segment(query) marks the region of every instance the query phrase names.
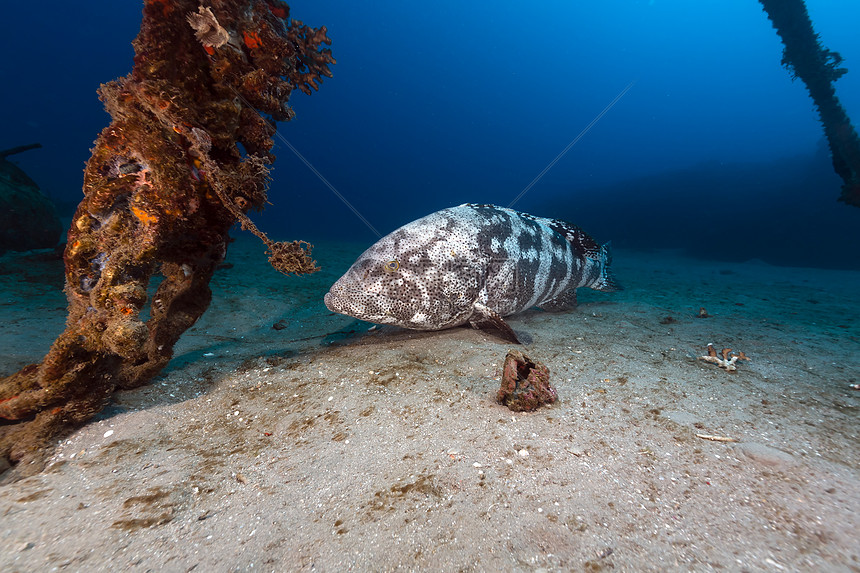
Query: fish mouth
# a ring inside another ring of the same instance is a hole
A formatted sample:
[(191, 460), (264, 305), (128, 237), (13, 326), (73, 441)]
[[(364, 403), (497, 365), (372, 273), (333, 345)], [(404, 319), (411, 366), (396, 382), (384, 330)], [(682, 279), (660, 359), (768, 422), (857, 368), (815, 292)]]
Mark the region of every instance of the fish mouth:
[(324, 295), (323, 301), (326, 307), (331, 311), (335, 313), (341, 314), (355, 318), (359, 318), (356, 315), (355, 309), (350, 308), (351, 305), (343, 304), (343, 300), (330, 290), (329, 292)]
[(364, 305), (355, 303), (338, 296), (335, 288), (324, 295), (324, 304), (330, 311), (357, 319), (361, 321), (379, 324), (392, 324), (399, 325), (402, 323), (396, 317), (372, 311)]
[(336, 308), (335, 303), (335, 298), (329, 290), (324, 296), (324, 304), (330, 311), (335, 312), (339, 312), (338, 308)]
[(325, 294), (323, 300), (325, 305), (330, 311), (364, 321), (371, 322), (378, 322), (375, 317), (369, 316), (365, 309), (337, 295), (336, 289), (332, 288), (329, 292)]

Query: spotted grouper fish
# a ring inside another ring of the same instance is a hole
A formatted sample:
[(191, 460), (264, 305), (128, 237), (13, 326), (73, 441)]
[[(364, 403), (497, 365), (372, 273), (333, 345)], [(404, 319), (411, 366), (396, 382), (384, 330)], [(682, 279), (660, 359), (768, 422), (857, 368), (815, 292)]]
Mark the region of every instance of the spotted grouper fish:
[(492, 205), (465, 204), (436, 212), (414, 221), (385, 236), (364, 252), (323, 298), (329, 310), (365, 321), (420, 330), (439, 330), (467, 324), (519, 344), (517, 336), (503, 318), (535, 306), (550, 311), (565, 310), (576, 306), (576, 288), (584, 287), (610, 292), (621, 289), (610, 272), (611, 253), (608, 243), (602, 246), (580, 228), (563, 221), (538, 217)]

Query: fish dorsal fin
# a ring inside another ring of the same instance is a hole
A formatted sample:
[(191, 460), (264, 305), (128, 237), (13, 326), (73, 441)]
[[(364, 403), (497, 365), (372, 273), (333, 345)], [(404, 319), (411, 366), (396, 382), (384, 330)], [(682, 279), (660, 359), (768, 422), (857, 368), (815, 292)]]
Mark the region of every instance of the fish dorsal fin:
[(459, 206), (461, 207), (482, 208), (488, 208), (493, 209), (502, 210), (503, 208), (493, 204), (471, 203), (465, 203)]
[(589, 258), (599, 260), (601, 257), (601, 246), (587, 233), (577, 226), (562, 220), (552, 219), (544, 219), (545, 224), (553, 230), (563, 236), (574, 248), (578, 252)]
[(601, 246), (587, 233), (579, 227), (573, 224), (563, 220), (543, 218), (490, 204), (467, 203), (462, 205), (474, 208), (482, 208), (502, 210), (518, 215), (521, 217), (547, 225), (551, 229), (561, 235), (573, 246), (576, 251), (591, 259), (600, 260), (602, 255)]

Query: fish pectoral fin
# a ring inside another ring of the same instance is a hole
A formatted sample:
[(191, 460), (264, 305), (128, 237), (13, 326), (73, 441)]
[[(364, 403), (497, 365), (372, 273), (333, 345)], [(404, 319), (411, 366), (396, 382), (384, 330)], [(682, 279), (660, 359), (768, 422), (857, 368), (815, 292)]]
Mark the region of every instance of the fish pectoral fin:
[(494, 335), (513, 343), (517, 344), (521, 344), (516, 334), (499, 313), (480, 303), (473, 303), (474, 312), (469, 320), (470, 325), (474, 328)]
[(571, 288), (554, 298), (537, 306), (545, 311), (552, 312), (556, 312), (570, 310), (577, 306), (577, 297), (575, 288)]

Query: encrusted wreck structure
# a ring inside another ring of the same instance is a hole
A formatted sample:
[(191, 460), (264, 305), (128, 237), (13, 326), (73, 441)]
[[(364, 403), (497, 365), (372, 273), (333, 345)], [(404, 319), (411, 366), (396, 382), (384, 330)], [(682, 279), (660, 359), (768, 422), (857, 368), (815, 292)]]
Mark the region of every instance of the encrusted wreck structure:
[(860, 139), (850, 120), (848, 115), (835, 93), (834, 82), (848, 71), (840, 66), (842, 59), (841, 55), (822, 46), (814, 29), (803, 0), (759, 0), (785, 46), (782, 62), (791, 72), (794, 78), (800, 78), (804, 83), (818, 111), (830, 149), (834, 169), (843, 181), (840, 199), (848, 204), (860, 207)]
[(0, 151), (0, 254), (9, 251), (28, 251), (34, 249), (52, 248), (56, 246), (62, 233), (63, 228), (52, 201), (40, 191), (39, 186), (21, 168), (5, 158), (12, 155), (33, 149), (42, 147), (37, 143), (17, 147)]
[[(229, 229), (237, 221), (260, 236), (268, 246), (271, 263), (284, 273), (307, 273), (316, 270), (307, 242), (275, 243), (257, 230), (244, 213), (264, 207), (276, 121), (290, 120), (294, 114), (287, 101), (295, 88), (311, 94), (334, 63), (325, 27), (314, 29), (290, 18), (288, 5), (280, 0), (211, 0), (202, 5), (196, 0), (145, 0), (140, 34), (134, 42), (136, 56), (132, 73), (102, 86), (98, 92), (113, 120), (99, 135), (85, 171), (82, 200), (73, 219), (64, 256), (69, 313), (67, 325), (41, 363), (31, 365), (0, 381), (0, 455), (26, 473), (39, 469), (38, 459), (51, 440), (83, 423), (103, 408), (116, 388), (134, 388), (149, 382), (169, 361), (178, 338), (206, 311), (211, 299), (209, 280), (225, 255)], [(164, 276), (143, 317), (148, 285), (156, 272)]]

